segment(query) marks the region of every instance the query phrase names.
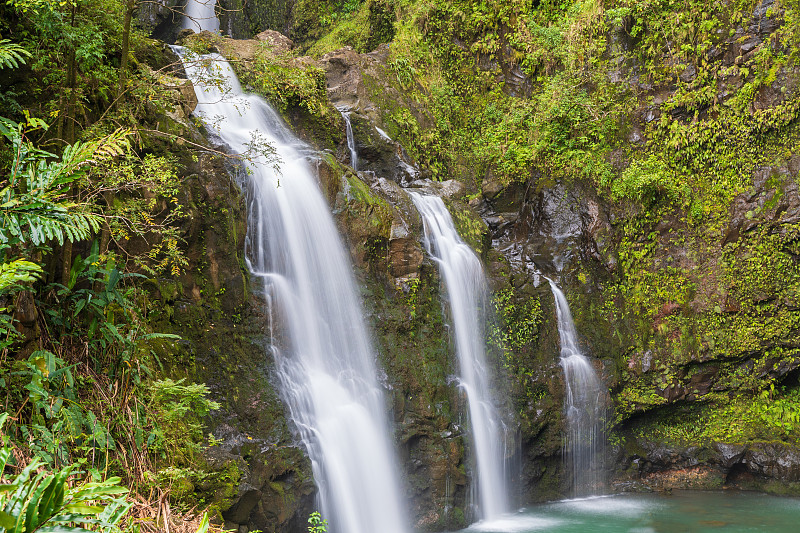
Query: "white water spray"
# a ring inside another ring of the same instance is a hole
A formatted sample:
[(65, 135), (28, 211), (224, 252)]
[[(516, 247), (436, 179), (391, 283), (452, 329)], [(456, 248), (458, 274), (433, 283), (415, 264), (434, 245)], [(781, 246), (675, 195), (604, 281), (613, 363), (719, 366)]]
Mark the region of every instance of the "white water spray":
[(567, 437), (564, 449), (565, 456), (572, 471), (573, 494), (577, 497), (597, 494), (603, 485), (604, 449), (603, 418), (606, 412), (605, 401), (605, 389), (590, 362), (581, 352), (578, 346), (577, 333), (567, 301), (563, 293), (552, 280), (548, 278), (555, 300), (561, 347), (560, 363), (564, 372), (566, 389), (564, 406), (567, 423)]
[(184, 9), (184, 15), (181, 28), (194, 30), (195, 32), (208, 31), (215, 33), (219, 32), (220, 24), (215, 12), (216, 0), (188, 0)]
[[(307, 159), (302, 154), (311, 150), (292, 135), (275, 112), (258, 96), (243, 93), (229, 64), (219, 55), (214, 54), (184, 62), (188, 77), (193, 81), (199, 102), (195, 114), (235, 153), (252, 153), (252, 146), (267, 143), (275, 149), (279, 168), (262, 153), (245, 160), (245, 184), (249, 219), (245, 253), (253, 278), (263, 281), (272, 327), (272, 349), (281, 382), (282, 395), (311, 460), (323, 516), (330, 521), (330, 531), (337, 533), (407, 533), (406, 516), (401, 504), (388, 425), (384, 415), (385, 401), (376, 380), (375, 362), (362, 317), (348, 258)], [(203, 83), (211, 74), (223, 78), (230, 89), (224, 94), (215, 83)]]
[(477, 479), (479, 510), (482, 518), (491, 520), (509, 511), (504, 440), (505, 428), (493, 401), (490, 385), (491, 370), (487, 367), (484, 347), (485, 307), (488, 302), (488, 289), (481, 262), (467, 244), (459, 237), (450, 215), (441, 198), (408, 192), (424, 221), (425, 247), (430, 256), (437, 262), (447, 290), (455, 335), (461, 386), (465, 391), (468, 399), (471, 431), (477, 466)]

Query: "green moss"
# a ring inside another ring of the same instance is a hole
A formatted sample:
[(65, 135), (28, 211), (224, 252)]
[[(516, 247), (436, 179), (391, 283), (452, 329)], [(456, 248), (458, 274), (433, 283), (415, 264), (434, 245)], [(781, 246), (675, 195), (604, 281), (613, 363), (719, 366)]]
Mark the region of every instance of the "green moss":
[[(756, 48), (734, 60), (730, 57), (748, 38), (758, 0), (738, 0), (713, 4), (692, 0), (677, 9), (670, 1), (646, 5), (632, 0), (544, 2), (474, 0), (414, 2), (398, 0), (388, 61), (364, 75), (364, 86), (390, 136), (402, 143), (416, 163), (436, 179), (460, 179), (471, 194), (516, 182), (532, 193), (555, 182), (585, 188), (607, 208), (613, 223), (598, 250), (605, 263), (587, 261), (563, 274), (578, 327), (597, 356), (606, 360), (621, 432), (643, 423), (640, 434), (672, 442), (792, 438), (784, 424), (794, 416), (793, 384), (786, 373), (800, 356), (795, 340), (800, 330), (800, 228), (776, 222), (794, 176), (768, 176), (763, 199), (744, 215), (746, 222), (732, 219), (731, 205), (741, 193), (755, 194), (753, 176), (760, 168), (786, 166), (800, 142), (800, 101), (796, 89), (797, 50), (789, 45), (800, 30), (797, 6), (771, 7), (766, 15), (782, 22), (771, 35), (760, 35)], [(539, 342), (547, 337), (547, 303), (509, 277), (515, 289), (499, 292), (498, 321), (493, 333), (512, 374), (519, 411), (528, 435), (560, 423), (558, 406), (546, 404), (561, 391), (537, 377), (555, 357)], [(431, 288), (424, 279), (385, 304), (393, 324), (382, 332), (381, 344), (401, 346), (389, 363), (413, 384), (430, 383), (446, 372), (437, 348), (418, 336), (438, 333), (417, 320), (431, 316), (429, 302), (419, 299)], [(325, 20), (327, 37), (313, 49), (317, 54), (348, 43), (363, 51), (370, 1), (340, 17)], [(452, 213), (461, 235), (476, 249), (484, 250), (483, 227), (459, 208)], [(380, 208), (356, 182), (353, 194), (368, 223)], [(760, 396), (772, 386), (781, 392), (767, 402)], [(530, 413), (535, 409), (553, 409), (540, 420)]]
[(494, 292), (494, 306), (498, 323), (491, 333), (492, 343), (503, 348), (506, 352), (507, 360), (511, 361), (513, 354), (530, 347), (537, 342), (540, 328), (544, 318), (539, 298), (521, 298), (516, 296), (513, 287)]
[(473, 211), (469, 208), (457, 202), (449, 201), (445, 201), (451, 216), (456, 230), (461, 238), (480, 256), (485, 251), (489, 230), (487, 224)]
[(387, 239), (390, 235), (393, 218), (393, 208), (387, 201), (372, 193), (367, 184), (353, 174), (348, 174), (346, 178), (348, 186), (345, 190), (347, 201), (346, 211), (353, 224), (366, 225), (370, 227), (367, 233)]
[(320, 39), (309, 49), (308, 53), (314, 57), (318, 57), (332, 51), (340, 49), (346, 46), (352, 46), (356, 51), (363, 52), (367, 51), (367, 45), (370, 36), (369, 15), (369, 2), (364, 2), (359, 9), (349, 16), (343, 17), (342, 21), (336, 25)]
[(779, 392), (754, 395), (743, 393), (731, 397), (714, 393), (709, 395), (703, 403), (685, 405), (651, 414), (632, 424), (631, 430), (636, 439), (662, 443), (675, 446), (710, 445), (715, 442), (738, 443), (769, 441), (794, 445), (800, 435), (800, 390), (794, 388)]
[(463, 527), (467, 525), (467, 524), (463, 509), (459, 507), (455, 507), (452, 511), (452, 522), (455, 527)]
[(293, 61), (294, 57), (289, 53), (274, 54), (269, 48), (264, 48), (257, 55), (254, 63), (251, 68), (243, 71), (242, 81), (251, 86), (258, 92), (264, 96), (281, 111), (285, 111), (290, 107), (297, 106), (312, 115), (323, 115), (327, 112), (328, 102), (324, 71), (313, 65), (297, 63)]

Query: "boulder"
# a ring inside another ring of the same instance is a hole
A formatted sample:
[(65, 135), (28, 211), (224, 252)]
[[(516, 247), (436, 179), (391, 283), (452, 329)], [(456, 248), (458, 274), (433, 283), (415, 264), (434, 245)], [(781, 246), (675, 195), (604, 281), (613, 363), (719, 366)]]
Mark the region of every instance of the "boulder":
[(260, 42), (265, 43), (276, 53), (285, 53), (291, 51), (294, 47), (293, 41), (279, 32), (272, 30), (266, 30), (256, 35), (256, 40)]

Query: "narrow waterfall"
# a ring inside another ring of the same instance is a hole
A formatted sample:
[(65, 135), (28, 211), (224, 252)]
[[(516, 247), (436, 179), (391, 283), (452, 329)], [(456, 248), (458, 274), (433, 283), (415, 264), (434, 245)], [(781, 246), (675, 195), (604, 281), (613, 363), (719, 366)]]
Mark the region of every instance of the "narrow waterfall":
[(478, 491), (479, 512), (483, 519), (493, 519), (509, 511), (504, 442), (505, 428), (494, 404), (490, 386), (490, 370), (487, 366), (484, 347), (485, 307), (488, 303), (489, 292), (480, 260), (465, 242), (459, 237), (450, 215), (440, 197), (408, 192), (424, 222), (425, 247), (430, 256), (437, 262), (447, 291), (455, 336), (461, 386), (467, 394), (472, 440), (477, 467), (475, 474)]
[[(220, 55), (212, 54), (184, 63), (188, 76), (193, 82), (199, 103), (195, 112), (206, 124), (210, 133), (229, 146), (232, 152), (253, 156), (245, 159), (243, 177), (249, 217), (245, 253), (253, 279), (262, 281), (273, 331), (271, 348), (281, 381), (282, 397), (311, 460), (323, 516), (330, 521), (330, 531), (337, 533), (404, 533), (408, 531), (384, 409), (386, 404), (376, 379), (377, 369), (360, 308), (349, 261), (326, 203), (305, 155), (310, 149), (291, 134), (274, 110), (261, 97), (243, 92), (230, 66)], [(266, 142), (274, 149), (277, 160), (252, 153), (251, 147)], [(221, 91), (217, 84), (203, 82), (216, 74), (227, 82), (227, 91)]]
[(344, 109), (339, 109), (340, 113), (341, 113), (346, 125), (346, 138), (351, 160), (351, 166), (354, 171), (358, 171), (358, 159), (356, 147), (350, 117), (350, 113)]
[(187, 29), (191, 29), (196, 32), (205, 31), (218, 32), (220, 28), (220, 24), (215, 12), (216, 0), (187, 0), (184, 10), (184, 15), (182, 23), (182, 28)]
[(588, 358), (583, 355), (578, 347), (577, 332), (567, 301), (563, 293), (552, 280), (548, 278), (555, 300), (561, 347), (560, 363), (563, 369), (565, 378), (565, 402), (564, 407), (567, 424), (567, 437), (564, 448), (564, 453), (568, 464), (572, 471), (573, 494), (577, 497), (597, 494), (603, 486), (604, 454), (605, 446), (603, 428), (603, 418), (606, 412), (604, 384), (599, 379)]

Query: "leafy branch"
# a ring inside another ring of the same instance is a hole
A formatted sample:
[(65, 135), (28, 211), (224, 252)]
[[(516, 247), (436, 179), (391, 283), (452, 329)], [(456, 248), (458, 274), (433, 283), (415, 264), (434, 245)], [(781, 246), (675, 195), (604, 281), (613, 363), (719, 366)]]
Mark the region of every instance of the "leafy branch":
[(57, 240), (61, 245), (66, 240), (73, 242), (86, 239), (94, 232), (99, 231), (101, 218), (87, 205), (69, 199), (69, 185), (83, 177), (91, 165), (122, 155), (129, 146), (128, 131), (120, 129), (109, 135), (90, 142), (78, 142), (66, 148), (60, 158), (36, 147), (28, 140), (24, 124), (19, 124), (4, 118), (0, 118), (0, 134), (10, 142), (12, 155), (9, 175), (0, 184), (0, 207), (0, 249), (29, 242), (35, 246), (40, 246), (50, 240)]

